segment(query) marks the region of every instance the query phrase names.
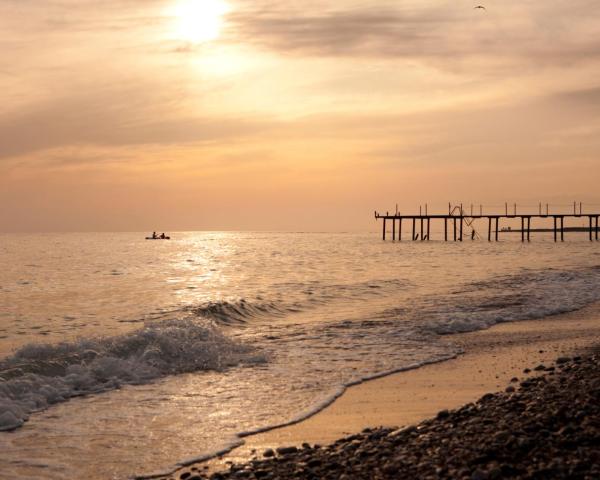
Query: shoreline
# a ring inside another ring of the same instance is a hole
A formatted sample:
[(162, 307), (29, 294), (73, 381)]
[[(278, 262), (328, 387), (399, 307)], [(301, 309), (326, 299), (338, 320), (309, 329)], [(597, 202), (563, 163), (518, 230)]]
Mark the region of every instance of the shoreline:
[(161, 478), (178, 479), (188, 474), (225, 471), (232, 465), (258, 460), (264, 452), (275, 451), (279, 448), (312, 444), (323, 445), (368, 428), (381, 426), (393, 427), (413, 425), (434, 416), (440, 411), (456, 408), (472, 401), (486, 393), (500, 391), (514, 378), (522, 378), (523, 370), (539, 364), (548, 363), (560, 356), (570, 355), (597, 343), (600, 336), (600, 302), (576, 311), (535, 320), (528, 320), (498, 324), (486, 330), (443, 336), (442, 341), (458, 346), (464, 353), (452, 359), (380, 377), (347, 387), (343, 393), (327, 406), (305, 420), (243, 437), (244, 444), (210, 460), (187, 465)]
[(279, 448), (261, 460), (231, 464), (228, 470), (216, 473), (187, 471), (178, 476), (180, 480), (270, 479), (329, 480), (387, 480), (406, 478), (481, 480), (549, 478), (590, 480), (600, 475), (600, 344), (596, 345), (573, 357), (558, 357), (552, 365), (535, 367), (539, 375), (528, 377), (507, 387), (505, 392), (489, 393), (457, 409), (440, 411), (435, 417), (405, 428), (383, 427), (367, 428), (358, 433), (342, 438), (327, 446), (304, 444), (300, 447)]

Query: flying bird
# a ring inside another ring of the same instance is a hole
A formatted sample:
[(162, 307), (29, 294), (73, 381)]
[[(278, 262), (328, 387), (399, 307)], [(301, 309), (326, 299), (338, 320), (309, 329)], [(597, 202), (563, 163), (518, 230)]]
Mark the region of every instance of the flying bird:
[(486, 8), (484, 6), (480, 5), (476, 6), (475, 5), (474, 9), (481, 9), (486, 10)]

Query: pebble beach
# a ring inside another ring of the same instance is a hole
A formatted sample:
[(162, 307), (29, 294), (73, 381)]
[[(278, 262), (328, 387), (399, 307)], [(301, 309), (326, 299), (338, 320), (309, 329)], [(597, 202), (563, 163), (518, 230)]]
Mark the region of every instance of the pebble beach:
[(483, 480), (505, 478), (528, 478), (592, 479), (600, 477), (600, 346), (571, 357), (559, 357), (551, 364), (534, 365), (524, 370), (522, 376), (513, 378), (502, 392), (485, 394), (480, 398), (457, 409), (440, 411), (435, 417), (405, 428), (369, 428), (325, 446), (305, 443), (300, 446), (286, 446), (266, 450), (246, 463), (233, 463), (224, 471), (205, 473), (199, 465), (168, 478), (181, 480), (270, 479), (368, 479), (431, 478)]

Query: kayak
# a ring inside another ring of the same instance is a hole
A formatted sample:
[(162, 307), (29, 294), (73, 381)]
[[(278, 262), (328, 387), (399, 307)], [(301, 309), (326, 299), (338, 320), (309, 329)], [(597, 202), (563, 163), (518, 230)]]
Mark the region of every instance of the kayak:
[(163, 238), (159, 237), (145, 237), (146, 240), (170, 240), (170, 238), (171, 237), (167, 236)]

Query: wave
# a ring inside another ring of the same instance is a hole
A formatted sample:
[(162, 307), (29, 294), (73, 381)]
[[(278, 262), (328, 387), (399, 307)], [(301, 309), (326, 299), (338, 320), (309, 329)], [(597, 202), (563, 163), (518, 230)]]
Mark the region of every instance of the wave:
[(357, 300), (386, 295), (400, 288), (411, 286), (409, 281), (398, 279), (390, 279), (386, 280), (374, 280), (350, 284), (323, 284), (318, 281), (310, 281), (302, 283), (293, 283), (289, 282), (278, 284), (275, 290), (280, 289), (293, 293), (285, 299), (280, 296), (276, 299), (266, 300), (260, 297), (253, 300), (241, 299), (226, 300), (204, 303), (200, 305), (185, 307), (184, 312), (203, 318), (207, 318), (221, 325), (238, 325), (247, 323), (250, 319), (267, 317), (272, 318), (283, 317), (287, 315), (308, 310), (335, 301), (351, 299)]
[(222, 370), (236, 365), (262, 363), (267, 360), (257, 349), (234, 341), (226, 337), (212, 323), (189, 319), (176, 319), (157, 323), (151, 323), (136, 331), (117, 336), (51, 344), (30, 344), (21, 348), (12, 356), (0, 361), (0, 431), (15, 429), (23, 425), (31, 413), (45, 409), (50, 405), (65, 401), (74, 397), (111, 390), (129, 384), (143, 384), (164, 376), (206, 370)]
[(425, 324), (425, 328), (439, 334), (448, 334), (472, 331), (490, 327), (498, 323), (541, 318), (577, 310), (600, 300), (600, 266), (592, 266), (581, 269), (567, 270), (550, 269), (526, 270), (515, 275), (507, 275), (468, 284), (463, 287), (437, 299), (434, 306), (425, 305), (417, 314)]
[(239, 300), (210, 302), (197, 306), (185, 308), (187, 311), (199, 317), (207, 318), (221, 324), (229, 325), (246, 323), (251, 318), (266, 316), (283, 316), (293, 311), (294, 306), (287, 306), (273, 302), (251, 302), (244, 299)]

